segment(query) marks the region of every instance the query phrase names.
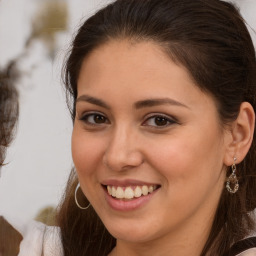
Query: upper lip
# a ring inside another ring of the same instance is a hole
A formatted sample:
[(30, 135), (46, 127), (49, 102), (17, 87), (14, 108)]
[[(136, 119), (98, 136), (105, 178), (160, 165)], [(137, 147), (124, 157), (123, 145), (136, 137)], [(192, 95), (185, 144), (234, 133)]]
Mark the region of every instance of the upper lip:
[(113, 179), (109, 179), (104, 181), (100, 183), (105, 186), (118, 186), (122, 187), (133, 186), (137, 186), (148, 185), (146, 186), (155, 185), (160, 185), (154, 182), (148, 182), (140, 180), (130, 179), (121, 180)]

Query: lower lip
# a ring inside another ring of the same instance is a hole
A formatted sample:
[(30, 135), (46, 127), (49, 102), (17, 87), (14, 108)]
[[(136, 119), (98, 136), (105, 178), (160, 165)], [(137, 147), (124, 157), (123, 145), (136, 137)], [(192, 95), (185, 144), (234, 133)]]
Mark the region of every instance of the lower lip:
[(146, 204), (150, 201), (157, 191), (157, 190), (145, 196), (142, 196), (138, 198), (134, 198), (129, 200), (125, 200), (113, 198), (112, 196), (108, 194), (108, 193), (104, 188), (105, 193), (105, 197), (107, 202), (112, 209), (119, 211), (130, 211), (135, 210), (140, 208)]

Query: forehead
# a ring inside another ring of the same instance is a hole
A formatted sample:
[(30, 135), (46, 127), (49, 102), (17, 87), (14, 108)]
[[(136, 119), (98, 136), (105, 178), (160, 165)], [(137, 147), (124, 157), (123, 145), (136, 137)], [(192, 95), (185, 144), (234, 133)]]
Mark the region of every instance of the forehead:
[(84, 93), (90, 93), (100, 95), (104, 97), (111, 94), (118, 97), (123, 96), (126, 100), (128, 95), (137, 100), (144, 97), (152, 98), (153, 97), (162, 97), (167, 95), (176, 100), (184, 100), (193, 103), (193, 101), (203, 100), (206, 96), (212, 99), (212, 97), (204, 92), (198, 87), (185, 67), (174, 62), (166, 53), (162, 47), (152, 42), (140, 42), (132, 43), (127, 40), (114, 40), (100, 46), (90, 53), (83, 61), (80, 72), (78, 82), (78, 96)]
[(180, 79), (185, 79), (191, 84), (195, 84), (186, 68), (181, 65), (175, 64), (169, 56), (165, 52), (163, 48), (157, 44), (151, 41), (147, 42), (133, 42), (126, 40), (111, 40), (92, 51), (83, 61), (78, 80), (78, 84), (81, 84), (83, 80), (87, 80), (87, 86), (91, 85), (92, 80), (99, 82), (104, 82), (105, 86), (109, 87), (116, 80), (124, 79), (123, 84), (126, 82), (136, 84), (142, 80), (145, 82), (153, 80), (151, 79), (168, 78), (172, 80), (173, 75), (169, 75), (174, 72), (176, 77), (180, 76)]

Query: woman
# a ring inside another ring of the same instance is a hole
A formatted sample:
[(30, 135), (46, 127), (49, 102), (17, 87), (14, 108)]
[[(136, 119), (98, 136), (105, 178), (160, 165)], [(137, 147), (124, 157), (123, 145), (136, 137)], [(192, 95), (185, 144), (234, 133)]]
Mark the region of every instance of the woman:
[(72, 151), (75, 168), (71, 174), (58, 216), (64, 255), (110, 255), (140, 255), (192, 255), (255, 255), (255, 240), (252, 236), (255, 224), (252, 213), (256, 205), (255, 154), (254, 128), (255, 124), (255, 89), (256, 74), (255, 51), (250, 37), (243, 20), (234, 6), (229, 3), (216, 0), (117, 0), (92, 16), (80, 28), (74, 40), (65, 68), (65, 80), (74, 126), (72, 141)]
[[(65, 83), (71, 100), (70, 109), (74, 124), (72, 140), (72, 151), (75, 168), (71, 175), (63, 202), (60, 208), (59, 218), (65, 255), (230, 255), (241, 253), (236, 243), (248, 237), (253, 231), (255, 223), (251, 213), (256, 206), (255, 151), (254, 142), (256, 75), (255, 50), (243, 20), (233, 5), (217, 0), (117, 0), (87, 20), (80, 28), (75, 38), (66, 64)], [(242, 249), (255, 254), (255, 249), (248, 249), (255, 246), (255, 242), (252, 238), (243, 242), (253, 241), (254, 245)]]

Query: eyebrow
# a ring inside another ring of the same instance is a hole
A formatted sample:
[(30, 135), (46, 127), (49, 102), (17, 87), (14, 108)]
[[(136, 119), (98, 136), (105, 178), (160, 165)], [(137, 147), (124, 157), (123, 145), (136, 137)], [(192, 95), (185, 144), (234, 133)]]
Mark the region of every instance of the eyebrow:
[[(138, 101), (134, 104), (135, 109), (139, 109), (148, 107), (152, 107), (162, 105), (171, 105), (178, 106), (182, 107), (189, 108), (189, 107), (182, 103), (173, 99), (167, 98), (155, 98), (157, 99), (152, 98), (154, 99), (149, 99)], [(76, 99), (76, 103), (79, 102), (84, 101), (89, 103), (95, 105), (108, 109), (110, 109), (110, 106), (106, 103), (100, 99), (87, 95), (82, 95)]]
[(138, 109), (148, 107), (152, 107), (162, 105), (171, 105), (178, 106), (182, 107), (189, 108), (189, 107), (182, 103), (173, 99), (167, 98), (158, 98), (156, 99), (148, 99), (136, 102), (135, 104), (135, 108)]
[(109, 106), (103, 101), (97, 98), (87, 95), (82, 95), (76, 99), (76, 103), (79, 102), (84, 101), (92, 104), (95, 105), (108, 109), (110, 109), (110, 106)]

